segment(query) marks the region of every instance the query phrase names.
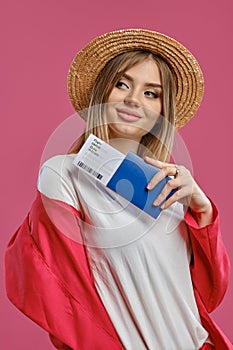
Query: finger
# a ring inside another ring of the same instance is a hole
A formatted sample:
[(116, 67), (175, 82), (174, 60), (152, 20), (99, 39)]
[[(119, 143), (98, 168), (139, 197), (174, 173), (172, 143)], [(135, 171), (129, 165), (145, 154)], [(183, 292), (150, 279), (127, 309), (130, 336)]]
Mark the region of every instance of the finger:
[(168, 208), (179, 200), (180, 200), (181, 196), (181, 194), (182, 190), (178, 190), (170, 197), (161, 205), (161, 209), (163, 210)]
[(145, 156), (144, 159), (146, 162), (159, 168), (160, 169), (161, 169), (165, 166), (170, 166), (171, 164), (157, 160), (148, 156)]
[(179, 189), (161, 205), (161, 209), (166, 209), (168, 208), (176, 202), (178, 201), (183, 204), (183, 205), (188, 206), (190, 202), (190, 193), (188, 188), (184, 187)]
[(176, 179), (174, 180), (169, 180), (164, 187), (158, 196), (153, 203), (153, 205), (158, 206), (162, 204), (164, 202), (171, 192), (173, 190), (178, 188), (180, 184), (180, 181)]
[(169, 175), (171, 176), (175, 176), (177, 171), (175, 167), (171, 165), (167, 165), (169, 166), (165, 166), (153, 176), (147, 186), (147, 189), (150, 190), (152, 189), (161, 181), (167, 176)]

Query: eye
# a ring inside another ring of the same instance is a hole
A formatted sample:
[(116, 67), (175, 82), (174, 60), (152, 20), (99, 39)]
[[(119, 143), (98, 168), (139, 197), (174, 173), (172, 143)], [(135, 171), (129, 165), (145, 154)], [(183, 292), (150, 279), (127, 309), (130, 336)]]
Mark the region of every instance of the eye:
[(150, 90), (146, 91), (145, 90), (144, 94), (149, 97), (152, 98), (160, 98), (161, 97), (161, 93), (160, 92), (148, 91)]
[(127, 84), (122, 81), (118, 81), (115, 86), (120, 89), (128, 89), (129, 88)]

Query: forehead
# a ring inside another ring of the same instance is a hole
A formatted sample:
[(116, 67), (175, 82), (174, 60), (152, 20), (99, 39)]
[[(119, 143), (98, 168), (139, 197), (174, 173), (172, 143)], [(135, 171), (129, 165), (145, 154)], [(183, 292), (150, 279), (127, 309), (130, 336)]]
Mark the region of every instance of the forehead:
[(160, 71), (158, 66), (154, 59), (150, 57), (148, 57), (138, 62), (131, 66), (126, 67), (119, 70), (122, 74), (130, 78), (135, 78), (143, 80), (148, 80), (152, 82), (161, 82), (161, 80)]

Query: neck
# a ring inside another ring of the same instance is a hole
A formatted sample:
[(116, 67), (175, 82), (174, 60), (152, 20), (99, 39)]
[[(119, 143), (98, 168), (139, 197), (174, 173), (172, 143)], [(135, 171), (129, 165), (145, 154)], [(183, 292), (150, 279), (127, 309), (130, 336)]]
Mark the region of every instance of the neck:
[(127, 139), (121, 138), (116, 138), (114, 139), (110, 139), (110, 145), (119, 151), (124, 154), (126, 154), (130, 151), (137, 153), (139, 145), (139, 142), (138, 142), (134, 140)]

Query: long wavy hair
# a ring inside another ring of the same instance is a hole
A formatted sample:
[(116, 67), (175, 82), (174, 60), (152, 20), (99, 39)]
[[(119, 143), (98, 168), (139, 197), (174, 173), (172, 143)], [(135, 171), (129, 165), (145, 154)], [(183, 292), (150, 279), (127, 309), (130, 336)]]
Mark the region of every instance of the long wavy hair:
[(100, 72), (96, 80), (89, 103), (89, 109), (82, 111), (87, 121), (84, 133), (72, 147), (69, 153), (77, 153), (87, 138), (91, 133), (109, 143), (109, 128), (107, 123), (105, 113), (103, 113), (104, 104), (108, 102), (109, 96), (113, 88), (125, 72), (137, 64), (151, 57), (157, 65), (160, 73), (162, 86), (162, 109), (161, 114), (151, 131), (142, 137), (137, 153), (141, 156), (149, 155), (163, 161), (169, 161), (173, 144), (175, 127), (175, 103), (176, 89), (173, 75), (167, 63), (160, 57), (149, 52), (139, 50), (122, 53), (110, 60)]

